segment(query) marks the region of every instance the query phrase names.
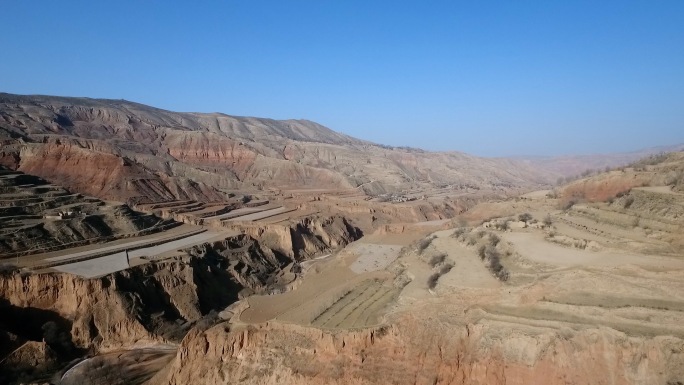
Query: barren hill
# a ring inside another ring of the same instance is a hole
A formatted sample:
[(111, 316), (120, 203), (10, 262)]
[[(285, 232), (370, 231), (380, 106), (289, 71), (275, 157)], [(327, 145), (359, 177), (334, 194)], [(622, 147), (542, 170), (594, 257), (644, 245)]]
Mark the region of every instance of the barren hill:
[(247, 117), (236, 117), (218, 113), (176, 113), (122, 100), (113, 100), (0, 94), (0, 138), (3, 144), (0, 154), (0, 164), (37, 175), (76, 191), (106, 199), (125, 201), (166, 201), (174, 199), (192, 199), (206, 202), (221, 200), (228, 193), (239, 191), (255, 191), (271, 188), (359, 188), (370, 195), (447, 186), (464, 189), (505, 190), (534, 187), (554, 180), (557, 175), (537, 168), (519, 160), (481, 158), (457, 152), (432, 153), (416, 149), (382, 146), (343, 135), (313, 122), (302, 120), (276, 120)]

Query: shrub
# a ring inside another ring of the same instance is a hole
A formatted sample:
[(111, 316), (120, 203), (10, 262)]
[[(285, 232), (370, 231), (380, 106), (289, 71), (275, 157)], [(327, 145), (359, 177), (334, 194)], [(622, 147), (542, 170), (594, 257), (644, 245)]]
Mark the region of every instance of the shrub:
[(509, 221), (508, 220), (501, 222), (497, 222), (494, 227), (498, 230), (503, 231), (505, 231), (509, 229)]
[(497, 246), (500, 241), (500, 238), (495, 234), (490, 234), (488, 240), (489, 238), (489, 244), (495, 247), (496, 246)]
[(503, 266), (500, 261), (500, 253), (493, 247), (489, 246), (484, 249), (484, 259), (489, 270), (500, 280), (505, 281), (509, 278), (509, 274)]
[(518, 217), (519, 220), (526, 223), (530, 221), (533, 218), (531, 214), (527, 213), (522, 213), (524, 214), (520, 214)]
[(437, 237), (433, 235), (433, 236), (421, 239), (418, 243), (417, 246), (417, 250), (420, 254), (421, 253), (430, 246), (431, 242)]
[(428, 287), (429, 289), (433, 289), (435, 288), (440, 276), (441, 275), (437, 272), (435, 273), (433, 273), (428, 279)]
[(71, 336), (68, 331), (62, 329), (53, 321), (49, 321), (44, 323), (41, 328), (43, 332), (43, 339), (52, 349), (61, 354), (71, 354), (75, 348), (71, 339)]
[(447, 254), (443, 253), (435, 255), (430, 259), (429, 263), (433, 268), (438, 265), (443, 263), (445, 261)]
[(629, 209), (634, 202), (634, 197), (632, 196), (628, 196), (625, 200), (623, 204), (623, 208), (625, 209)]
[(577, 202), (578, 201), (574, 199), (570, 199), (561, 204), (560, 208), (562, 209), (560, 210), (568, 210), (574, 206)]
[(486, 247), (485, 245), (481, 245), (478, 247), (477, 254), (481, 260), (484, 260), (485, 258), (485, 251)]
[(0, 275), (10, 275), (17, 271), (18, 269), (16, 266), (10, 263), (0, 263)]
[(459, 239), (460, 238), (468, 232), (468, 228), (464, 227), (460, 227), (455, 229), (451, 236), (453, 238)]
[(449, 273), (454, 266), (454, 265), (450, 263), (448, 263), (444, 265), (440, 268), (439, 274), (442, 275)]
[(551, 217), (550, 214), (547, 214), (544, 218), (542, 222), (545, 227), (549, 227), (551, 226), (553, 222)]

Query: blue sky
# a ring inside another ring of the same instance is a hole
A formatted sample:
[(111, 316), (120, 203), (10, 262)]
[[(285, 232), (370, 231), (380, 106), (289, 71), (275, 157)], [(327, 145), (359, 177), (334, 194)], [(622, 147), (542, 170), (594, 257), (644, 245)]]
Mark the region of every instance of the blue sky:
[(684, 1), (296, 1), (115, 1), (5, 1), (0, 60), (0, 91), (12, 93), (121, 98), (176, 111), (223, 112), (229, 114), (279, 118), (306, 118), (353, 136), (390, 145), (406, 145), (435, 150), (457, 150), (485, 156), (570, 154), (622, 151), (684, 142)]

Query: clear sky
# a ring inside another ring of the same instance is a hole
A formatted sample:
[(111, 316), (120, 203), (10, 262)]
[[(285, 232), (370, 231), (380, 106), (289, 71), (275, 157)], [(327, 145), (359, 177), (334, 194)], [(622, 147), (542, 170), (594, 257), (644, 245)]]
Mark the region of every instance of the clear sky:
[(354, 1), (350, 0), (270, 1), (163, 1), (159, 0), (105, 1), (3, 1), (0, 41), (0, 91), (12, 93), (121, 98), (176, 111), (223, 112), (228, 114), (278, 118), (306, 118), (353, 136), (390, 145), (406, 145), (435, 150), (457, 150), (485, 156), (566, 154), (621, 151), (684, 142), (684, 1), (554, 1)]

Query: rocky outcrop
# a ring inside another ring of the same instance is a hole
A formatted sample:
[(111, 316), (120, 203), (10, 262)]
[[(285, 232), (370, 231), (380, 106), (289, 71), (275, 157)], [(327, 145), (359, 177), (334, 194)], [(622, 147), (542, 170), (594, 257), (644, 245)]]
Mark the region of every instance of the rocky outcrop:
[[(0, 298), (4, 299), (2, 312), (16, 311), (17, 317), (10, 332), (27, 340), (41, 341), (43, 323), (55, 320), (69, 336), (74, 348), (105, 350), (140, 342), (179, 341), (191, 325), (213, 310), (219, 311), (239, 299), (241, 292), (260, 293), (284, 290), (297, 276), (296, 263), (315, 253), (345, 245), (361, 236), (360, 231), (341, 217), (305, 219), (291, 226), (275, 226), (253, 230), (254, 236), (246, 234), (227, 238), (222, 241), (204, 244), (188, 249), (188, 256), (164, 262), (146, 264), (100, 278), (88, 280), (67, 274), (22, 275), (16, 272), (0, 276)], [(20, 320), (30, 318), (32, 323), (23, 325)], [(21, 309), (36, 309), (33, 313)]]
[(313, 216), (285, 225), (276, 225), (244, 224), (239, 227), (243, 232), (259, 240), (260, 244), (272, 250), (295, 260), (300, 261), (317, 254), (339, 248), (362, 237), (362, 231), (353, 225), (344, 216), (333, 216), (329, 217)]
[(172, 261), (139, 266), (103, 277), (89, 280), (66, 274), (23, 275), (16, 273), (0, 277), (0, 297), (6, 300), (1, 305), (3, 313), (17, 313), (9, 331), (28, 340), (41, 341), (41, 329), (46, 322), (54, 321), (69, 335), (75, 349), (107, 350), (138, 343), (179, 341), (191, 325), (213, 310), (221, 310), (237, 300), (239, 292), (246, 288), (256, 291), (269, 287), (274, 277), (291, 261), (268, 258), (274, 254), (259, 247), (255, 241), (243, 236), (226, 240), (224, 245), (209, 245), (202, 249), (198, 247), (192, 252), (195, 256)]
[[(41, 373), (49, 373), (57, 369), (59, 362), (58, 355), (50, 348), (46, 342), (29, 341), (24, 343), (19, 347), (6, 356), (0, 364), (0, 382), (9, 384), (14, 383), (36, 383), (39, 379), (47, 380), (46, 375), (41, 375)], [(34, 375), (38, 373), (38, 378)]]
[[(658, 337), (650, 339), (633, 338), (611, 330), (598, 329), (527, 332), (509, 324), (473, 324), (457, 325), (444, 321), (418, 322), (407, 317), (393, 326), (357, 331), (324, 331), (312, 328), (274, 323), (243, 327), (235, 327), (225, 323), (204, 331), (193, 331), (186, 336), (173, 363), (151, 382), (156, 385), (235, 383), (248, 384), (551, 384), (675, 384), (684, 378), (684, 343), (675, 337)], [(505, 331), (513, 332), (506, 338), (500, 338)]]
[[(0, 296), (8, 301), (7, 306), (22, 309), (36, 309), (36, 313), (44, 315), (39, 317), (33, 316), (32, 324), (25, 324), (16, 334), (28, 336), (29, 340), (39, 340), (42, 335), (41, 328), (46, 322), (58, 320), (62, 328), (66, 328), (75, 347), (87, 349), (95, 346), (106, 349), (120, 346), (138, 341), (153, 341), (158, 339), (135, 318), (128, 299), (117, 291), (116, 281), (112, 276), (93, 280), (86, 280), (67, 274), (45, 274), (24, 276), (15, 274), (8, 277), (0, 277)], [(3, 311), (8, 311), (6, 307)]]

